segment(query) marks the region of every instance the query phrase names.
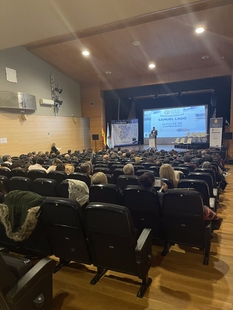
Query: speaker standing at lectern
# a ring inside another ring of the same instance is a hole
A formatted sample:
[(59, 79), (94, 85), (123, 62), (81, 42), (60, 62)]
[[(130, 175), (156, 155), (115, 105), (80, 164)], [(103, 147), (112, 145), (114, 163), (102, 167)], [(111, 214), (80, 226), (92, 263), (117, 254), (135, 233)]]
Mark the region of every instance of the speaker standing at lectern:
[(153, 148), (157, 148), (156, 142), (157, 134), (158, 133), (156, 129), (155, 128), (154, 126), (149, 137), (149, 147)]
[(156, 129), (154, 128), (156, 127), (153, 127), (151, 133), (152, 134), (156, 137), (155, 138), (157, 137), (157, 133), (158, 133)]

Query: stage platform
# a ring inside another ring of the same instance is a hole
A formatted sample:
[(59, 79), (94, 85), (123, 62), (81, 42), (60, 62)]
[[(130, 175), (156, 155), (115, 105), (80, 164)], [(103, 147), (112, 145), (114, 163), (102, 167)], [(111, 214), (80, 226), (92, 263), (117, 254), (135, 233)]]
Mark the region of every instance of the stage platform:
[(176, 148), (183, 149), (208, 149), (209, 147), (209, 143), (202, 143), (204, 142), (200, 143), (196, 142), (197, 143), (185, 144), (176, 144), (175, 143), (174, 148), (178, 149)]

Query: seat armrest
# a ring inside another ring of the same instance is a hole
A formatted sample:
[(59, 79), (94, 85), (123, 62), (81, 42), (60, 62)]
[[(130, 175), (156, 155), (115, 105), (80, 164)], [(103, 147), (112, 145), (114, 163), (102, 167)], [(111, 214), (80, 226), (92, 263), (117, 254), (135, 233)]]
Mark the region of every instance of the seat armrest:
[(219, 193), (218, 188), (213, 188), (213, 194), (216, 198), (217, 197)]
[(205, 250), (210, 251), (211, 239), (212, 228), (212, 224), (211, 221), (205, 221), (205, 241), (204, 239), (205, 245), (204, 243)]
[(47, 258), (43, 258), (25, 274), (11, 290), (7, 293), (6, 297), (9, 303), (15, 304), (19, 299), (23, 297), (28, 290), (45, 274), (51, 273), (52, 274), (55, 267), (56, 263), (55, 261)]
[(210, 197), (209, 200), (209, 204), (210, 208), (214, 210), (215, 212), (216, 208), (216, 198), (214, 197)]
[(147, 228), (145, 228), (140, 235), (138, 239), (137, 244), (135, 248), (135, 255), (137, 270), (138, 276), (140, 279), (144, 279), (147, 275), (150, 268), (152, 257), (152, 230)]
[(151, 239), (151, 245), (152, 243), (152, 230), (147, 228), (144, 228), (139, 237), (137, 241), (137, 246), (136, 244), (135, 252), (138, 253), (142, 251), (143, 251), (143, 249)]

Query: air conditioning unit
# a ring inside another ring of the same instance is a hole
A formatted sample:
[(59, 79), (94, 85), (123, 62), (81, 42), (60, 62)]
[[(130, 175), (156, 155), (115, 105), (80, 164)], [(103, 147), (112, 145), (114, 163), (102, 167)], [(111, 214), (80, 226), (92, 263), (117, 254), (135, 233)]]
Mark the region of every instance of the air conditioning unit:
[(54, 101), (50, 99), (41, 99), (39, 100), (40, 104), (41, 105), (54, 106)]

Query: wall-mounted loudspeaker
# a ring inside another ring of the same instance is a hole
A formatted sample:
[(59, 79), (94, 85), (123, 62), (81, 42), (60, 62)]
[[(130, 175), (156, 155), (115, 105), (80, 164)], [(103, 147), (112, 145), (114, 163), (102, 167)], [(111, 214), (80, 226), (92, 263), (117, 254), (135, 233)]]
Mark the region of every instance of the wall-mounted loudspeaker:
[(99, 135), (97, 134), (92, 134), (92, 139), (93, 141), (98, 140), (99, 140)]

